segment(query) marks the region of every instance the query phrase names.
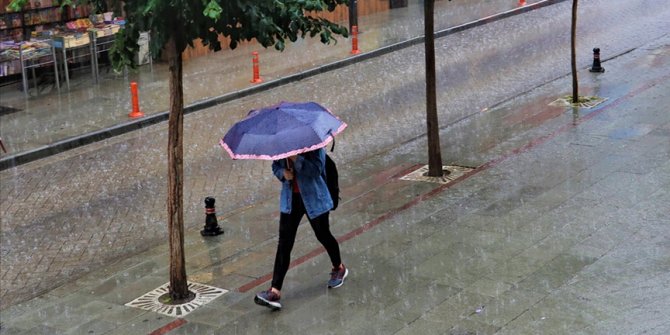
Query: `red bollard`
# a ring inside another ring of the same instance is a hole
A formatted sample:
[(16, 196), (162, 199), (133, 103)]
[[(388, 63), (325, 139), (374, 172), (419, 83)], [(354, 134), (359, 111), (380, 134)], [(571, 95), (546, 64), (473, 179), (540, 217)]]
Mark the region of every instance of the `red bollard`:
[(251, 52), (254, 57), (252, 61), (253, 67), (253, 77), (251, 81), (251, 83), (258, 83), (262, 82), (259, 72), (259, 56), (258, 52)]
[(526, 5), (526, 1), (525, 0), (521, 0), (518, 2), (518, 6), (524, 6)]
[(130, 112), (128, 116), (132, 118), (134, 118), (143, 117), (144, 115), (139, 109), (138, 87), (136, 82), (131, 82), (130, 86), (131, 90), (132, 111)]
[(358, 48), (358, 30), (357, 26), (353, 25), (351, 29), (352, 29), (352, 47), (351, 54), (356, 54), (360, 53), (360, 50)]

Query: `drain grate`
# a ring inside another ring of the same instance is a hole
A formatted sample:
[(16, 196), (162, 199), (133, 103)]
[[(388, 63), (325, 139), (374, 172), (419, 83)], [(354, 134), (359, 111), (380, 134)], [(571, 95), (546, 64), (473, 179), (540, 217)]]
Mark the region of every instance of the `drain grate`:
[(228, 292), (227, 290), (192, 282), (188, 282), (188, 289), (195, 294), (195, 298), (187, 303), (176, 305), (160, 303), (159, 298), (169, 292), (169, 282), (124, 305), (134, 307), (155, 312), (173, 317), (182, 317), (192, 312), (197, 308), (206, 304), (212, 301), (218, 297)]
[(592, 108), (602, 103), (609, 98), (603, 98), (595, 96), (579, 96), (579, 103), (572, 103), (572, 95), (567, 95), (556, 100), (548, 104), (551, 106), (564, 107), (573, 107), (588, 108)]
[(443, 184), (447, 184), (455, 180), (469, 172), (476, 168), (471, 167), (452, 165), (443, 166), (444, 173), (442, 177), (431, 177), (427, 176), (429, 169), (428, 165), (426, 165), (400, 178), (401, 180), (414, 181), (429, 182)]

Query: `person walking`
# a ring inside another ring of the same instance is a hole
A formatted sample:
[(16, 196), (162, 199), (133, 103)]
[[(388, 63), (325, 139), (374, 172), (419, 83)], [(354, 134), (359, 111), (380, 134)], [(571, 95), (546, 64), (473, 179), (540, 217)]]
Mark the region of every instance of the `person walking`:
[(329, 229), (329, 212), (334, 206), (324, 178), (326, 151), (322, 148), (313, 151), (292, 156), (286, 159), (276, 160), (272, 162), (272, 170), (275, 176), (281, 181), (279, 235), (271, 285), (270, 289), (257, 293), (254, 299), (255, 303), (278, 311), (282, 306), (280, 302), (282, 285), (290, 264), (290, 256), (295, 240), (299, 224), (305, 213), (318, 241), (325, 247), (332, 264), (332, 270), (327, 284), (327, 288), (337, 288), (342, 286), (349, 272), (341, 260), (339, 244)]

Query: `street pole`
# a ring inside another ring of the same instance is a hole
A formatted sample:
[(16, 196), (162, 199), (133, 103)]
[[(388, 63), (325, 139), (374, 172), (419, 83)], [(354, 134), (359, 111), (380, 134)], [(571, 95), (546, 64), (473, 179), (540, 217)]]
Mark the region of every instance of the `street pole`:
[(357, 6), (357, 0), (350, 0), (348, 10), (349, 8), (349, 31), (352, 32), (352, 27), (354, 26), (358, 26), (357, 17), (358, 19)]

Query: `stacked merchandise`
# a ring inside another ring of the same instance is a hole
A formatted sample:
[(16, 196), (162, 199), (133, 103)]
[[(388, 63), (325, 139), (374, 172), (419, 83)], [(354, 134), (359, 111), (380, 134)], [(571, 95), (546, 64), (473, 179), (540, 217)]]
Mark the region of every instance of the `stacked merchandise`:
[(72, 21), (66, 23), (67, 30), (57, 33), (54, 37), (54, 46), (57, 48), (72, 48), (87, 45), (91, 42), (88, 35), (87, 30), (93, 26), (91, 22), (87, 17), (83, 19), (79, 19)]
[(122, 21), (118, 18), (111, 21), (104, 21), (102, 13), (98, 15), (92, 15), (92, 18), (97, 18), (96, 23), (94, 23), (88, 18), (84, 18), (70, 21), (65, 24), (67, 30), (57, 32), (54, 38), (55, 47), (60, 48), (72, 48), (88, 44), (91, 42), (89, 35), (89, 32), (93, 32), (97, 38), (114, 35), (120, 30)]
[(24, 61), (30, 61), (34, 63), (42, 62), (41, 58), (48, 58), (43, 61), (52, 61), (52, 51), (50, 43), (48, 40), (36, 40), (34, 41), (20, 42), (6, 41), (0, 43), (0, 76), (5, 76), (13, 74), (21, 73), (22, 69), (20, 61), (22, 55)]
[(122, 24), (119, 18), (113, 18), (113, 12), (106, 12), (108, 13), (99, 14), (92, 16), (94, 19), (93, 27), (88, 30), (95, 32), (95, 36), (99, 38), (101, 37), (115, 35), (120, 29)]

